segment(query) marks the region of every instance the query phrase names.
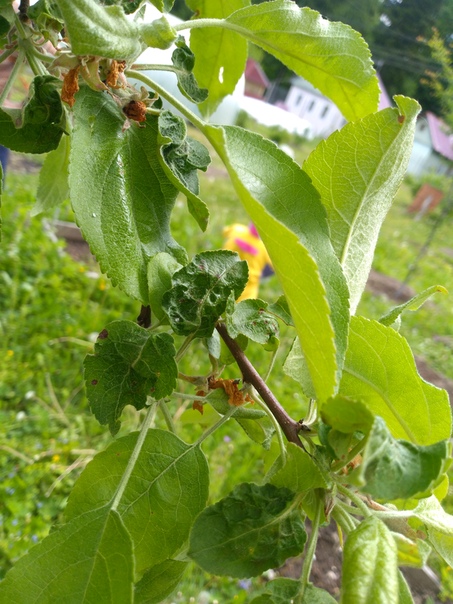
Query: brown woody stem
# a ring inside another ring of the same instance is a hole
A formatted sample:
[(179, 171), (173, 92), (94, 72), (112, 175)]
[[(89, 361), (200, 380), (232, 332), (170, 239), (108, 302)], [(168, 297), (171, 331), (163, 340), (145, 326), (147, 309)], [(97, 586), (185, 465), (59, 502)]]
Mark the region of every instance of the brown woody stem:
[(300, 429), (300, 424), (291, 418), (286, 411), (280, 404), (272, 392), (258, 373), (237, 343), (228, 334), (226, 327), (223, 323), (218, 323), (216, 326), (217, 331), (229, 349), (242, 373), (244, 382), (253, 385), (276, 419), (288, 441), (302, 447), (302, 444), (298, 436)]

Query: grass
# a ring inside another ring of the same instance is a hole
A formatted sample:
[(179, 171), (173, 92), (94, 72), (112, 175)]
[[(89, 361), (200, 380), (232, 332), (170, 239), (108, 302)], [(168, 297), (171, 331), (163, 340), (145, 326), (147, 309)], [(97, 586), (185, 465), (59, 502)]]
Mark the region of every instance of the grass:
[[(96, 265), (81, 264), (67, 256), (61, 243), (53, 240), (41, 217), (30, 218), (38, 176), (30, 174), (26, 177), (10, 172), (3, 201), (3, 238), (0, 248), (0, 400), (0, 474), (0, 576), (34, 543), (47, 534), (51, 525), (59, 520), (74, 481), (92, 456), (111, 441), (109, 434), (91, 416), (83, 390), (82, 362), (86, 353), (91, 351), (96, 335), (109, 321), (120, 318), (135, 320), (140, 308), (101, 276)], [(249, 221), (220, 162), (214, 155), (213, 163), (201, 183), (202, 195), (211, 209), (211, 224), (208, 233), (202, 233), (189, 215), (183, 197), (178, 199), (172, 219), (172, 233), (188, 250), (190, 256), (204, 249), (214, 249), (222, 246), (224, 226), (232, 223)], [(260, 481), (279, 452), (274, 442), (269, 451), (250, 441), (235, 424), (228, 424), (205, 444), (211, 467), (211, 497), (213, 501), (227, 494), (235, 483), (245, 480)], [(374, 264), (374, 269), (402, 280), (429, 232), (432, 216), (417, 222), (406, 212), (412, 193), (411, 182), (403, 185), (383, 226)], [(418, 312), (405, 314), (401, 330), (417, 354), (424, 356), (434, 368), (453, 379), (451, 304), (447, 296), (438, 296)], [(227, 579), (212, 578), (191, 566), (179, 590), (168, 602), (244, 602), (256, 591), (261, 579), (254, 580), (250, 585)], [(438, 282), (453, 291), (453, 258), (443, 250), (450, 247), (449, 228), (446, 222), (409, 283), (417, 292)], [(273, 371), (269, 385), (294, 417), (303, 417), (306, 403), (295, 382)], [(191, 442), (212, 419), (184, 406), (182, 400), (175, 399), (169, 404), (173, 414), (181, 415), (180, 434), (183, 438)], [(359, 311), (370, 318), (378, 318), (395, 304), (391, 301), (365, 292)], [(208, 371), (205, 351), (199, 342), (194, 346), (183, 370), (202, 374)], [(270, 353), (250, 346), (250, 358), (263, 374), (271, 361)], [(275, 276), (263, 283), (261, 292), (264, 299), (275, 300), (281, 292)], [(139, 426), (140, 414), (128, 407), (120, 436)], [(292, 139), (296, 160), (301, 163), (315, 144)], [(283, 327), (278, 359), (283, 360), (291, 344), (291, 333)], [(71, 210), (64, 206), (61, 217), (71, 219)], [(226, 375), (238, 378), (237, 372), (230, 368)], [(450, 578), (446, 569), (441, 567), (446, 583)]]

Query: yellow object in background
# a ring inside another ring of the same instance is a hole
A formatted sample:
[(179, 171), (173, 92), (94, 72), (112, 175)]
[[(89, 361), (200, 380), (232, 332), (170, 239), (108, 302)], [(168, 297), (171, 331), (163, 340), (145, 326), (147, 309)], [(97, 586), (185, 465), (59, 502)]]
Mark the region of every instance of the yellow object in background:
[(261, 276), (264, 269), (267, 265), (271, 266), (271, 261), (266, 249), (253, 224), (247, 226), (240, 224), (234, 224), (224, 228), (223, 233), (226, 240), (223, 247), (225, 249), (237, 252), (242, 260), (247, 260), (249, 271), (249, 279), (245, 288), (238, 301), (258, 298), (259, 285)]

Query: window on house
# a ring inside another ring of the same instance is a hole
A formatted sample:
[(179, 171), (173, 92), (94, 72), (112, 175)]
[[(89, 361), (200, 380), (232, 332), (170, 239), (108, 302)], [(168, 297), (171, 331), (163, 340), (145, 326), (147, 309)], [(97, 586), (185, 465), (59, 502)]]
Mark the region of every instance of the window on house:
[(321, 118), (324, 118), (327, 114), (329, 110), (329, 105), (325, 105), (320, 115)]
[(301, 106), (304, 96), (303, 94), (299, 94), (296, 100), (296, 105)]
[(307, 108), (307, 112), (311, 112), (315, 104), (315, 102), (313, 99), (308, 106)]

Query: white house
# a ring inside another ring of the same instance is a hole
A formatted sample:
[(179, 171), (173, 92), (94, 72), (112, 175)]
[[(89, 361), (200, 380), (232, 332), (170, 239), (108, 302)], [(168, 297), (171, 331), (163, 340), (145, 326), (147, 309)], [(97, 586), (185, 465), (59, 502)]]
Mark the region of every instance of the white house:
[(427, 172), (434, 172), (440, 174), (451, 174), (453, 170), (453, 136), (444, 122), (431, 112), (427, 112), (418, 118), (416, 126), (413, 149), (408, 167), (408, 173), (415, 175), (420, 175)]
[[(347, 122), (335, 104), (307, 81), (299, 77), (294, 77), (291, 81), (291, 86), (284, 102), (278, 104), (290, 112), (309, 121), (311, 125), (314, 136), (324, 138), (328, 137), (331, 133), (340, 128)], [(381, 92), (379, 109), (383, 109), (392, 105), (383, 84), (378, 75)]]

